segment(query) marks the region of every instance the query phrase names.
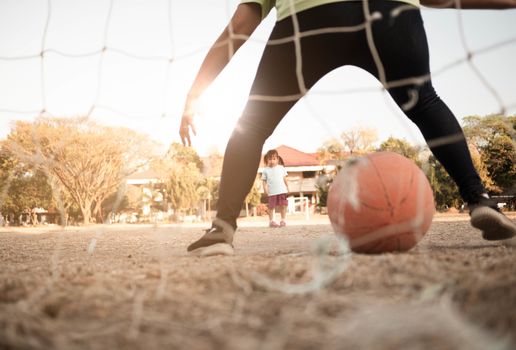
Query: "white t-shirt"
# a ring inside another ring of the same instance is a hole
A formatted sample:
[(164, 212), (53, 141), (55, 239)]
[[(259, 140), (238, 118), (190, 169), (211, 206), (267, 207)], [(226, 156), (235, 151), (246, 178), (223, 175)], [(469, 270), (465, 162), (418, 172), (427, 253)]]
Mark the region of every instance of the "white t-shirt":
[(262, 175), (262, 180), (266, 181), (269, 189), (268, 194), (269, 196), (286, 193), (288, 192), (286, 185), (284, 181), (284, 177), (288, 175), (286, 169), (281, 165), (277, 165), (274, 167), (264, 167)]

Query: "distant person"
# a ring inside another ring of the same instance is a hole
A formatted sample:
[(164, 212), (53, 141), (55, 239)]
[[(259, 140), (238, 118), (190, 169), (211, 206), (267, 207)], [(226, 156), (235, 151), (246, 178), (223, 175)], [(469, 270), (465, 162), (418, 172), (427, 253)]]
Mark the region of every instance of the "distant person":
[[(232, 246), (238, 216), (245, 198), (254, 183), (264, 143), (287, 113), (307, 91), (329, 72), (347, 65), (360, 67), (380, 80), (397, 104), (420, 130), (432, 152), (458, 186), (460, 194), (469, 207), (472, 225), (482, 231), (485, 240), (500, 240), (516, 236), (516, 225), (501, 213), (494, 202), (490, 200), (474, 166), (461, 128), (454, 115), (436, 93), (431, 82), (428, 46), (418, 0), (337, 1), (333, 0), (243, 0), (236, 10), (227, 26), (209, 51), (188, 94), (179, 131), (183, 144), (191, 145), (190, 132), (196, 133), (193, 119), (197, 99), (233, 57), (233, 53), (245, 42), (275, 5), (277, 12), (277, 19), (261, 58), (247, 104), (226, 147), (220, 185), (217, 215), (210, 229), (200, 238), (188, 246), (187, 250), (191, 251), (221, 243)], [(500, 8), (515, 7), (514, 1), (484, 0), (439, 1), (421, 0), (422, 5), (450, 7), (457, 3), (463, 8)], [(382, 17), (366, 18), (364, 12), (378, 14)], [(359, 28), (351, 31), (334, 28)], [(296, 38), (295, 28), (303, 35)], [(396, 16), (392, 14), (403, 8)]]
[[(288, 203), (287, 197), (288, 193), (287, 172), (285, 169), (283, 161), (276, 150), (269, 150), (264, 156), (264, 162), (265, 166), (261, 177), (265, 193), (268, 197), (269, 227), (282, 227), (286, 226), (286, 210)], [(275, 211), (277, 207), (279, 209), (281, 220), (279, 224), (274, 221)]]

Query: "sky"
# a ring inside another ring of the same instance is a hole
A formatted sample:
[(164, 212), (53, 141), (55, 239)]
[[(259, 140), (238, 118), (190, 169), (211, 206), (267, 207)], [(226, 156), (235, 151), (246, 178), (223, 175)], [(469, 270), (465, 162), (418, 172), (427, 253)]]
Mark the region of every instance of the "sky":
[[(131, 127), (166, 145), (179, 140), (178, 128), (186, 95), (206, 52), (225, 26), (238, 1), (230, 0), (197, 0), (193, 1), (159, 0), (134, 0), (114, 1), (102, 0), (0, 0), (0, 140), (9, 133), (14, 120), (33, 120), (43, 108), (52, 116), (71, 117), (88, 114), (103, 125)], [(516, 10), (491, 11), (422, 9), (429, 43), (434, 87), (461, 122), (463, 116), (497, 113), (504, 107), (507, 114), (516, 114)], [(308, 152), (314, 152), (327, 140), (355, 127), (375, 128), (381, 141), (393, 135), (418, 145), (425, 144), (420, 133), (380, 88), (380, 84), (369, 74), (352, 67), (343, 67), (327, 75), (290, 111), (263, 147), (269, 149), (283, 144)], [(248, 42), (235, 56), (230, 64), (203, 96), (201, 115), (196, 117), (197, 134), (192, 144), (202, 156), (216, 149), (222, 152), (245, 103), (265, 41), (275, 21), (275, 13), (271, 13)], [(47, 50), (42, 59), (40, 55), (43, 49)], [(465, 59), (473, 53), (471, 61)]]

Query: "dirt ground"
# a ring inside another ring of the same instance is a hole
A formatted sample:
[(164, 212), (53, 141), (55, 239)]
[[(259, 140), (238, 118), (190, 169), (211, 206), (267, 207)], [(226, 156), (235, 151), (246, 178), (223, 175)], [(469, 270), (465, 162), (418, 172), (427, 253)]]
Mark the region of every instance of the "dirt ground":
[(331, 237), (331, 228), (326, 217), (292, 220), (286, 228), (272, 229), (265, 227), (265, 221), (243, 221), (235, 239), (235, 254), (231, 256), (195, 257), (186, 254), (185, 246), (199, 236), (202, 225), (124, 226), (95, 226), (80, 228), (0, 228), (0, 349), (377, 349), (516, 349), (516, 243), (511, 241), (493, 243), (482, 240), (479, 232), (471, 228), (465, 215), (440, 215), (435, 218), (429, 232), (415, 248), (406, 253), (376, 255), (340, 254), (334, 247), (329, 255), (324, 253), (324, 246)]

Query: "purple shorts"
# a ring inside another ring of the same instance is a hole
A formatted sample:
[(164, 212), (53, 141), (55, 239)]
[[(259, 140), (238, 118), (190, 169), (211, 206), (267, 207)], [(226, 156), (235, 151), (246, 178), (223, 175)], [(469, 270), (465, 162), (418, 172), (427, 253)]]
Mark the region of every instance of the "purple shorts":
[(286, 206), (288, 205), (287, 194), (285, 193), (282, 194), (274, 195), (268, 197), (268, 203), (269, 209), (273, 209), (277, 206)]

